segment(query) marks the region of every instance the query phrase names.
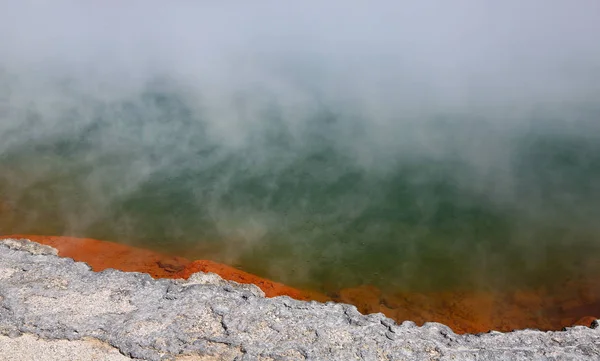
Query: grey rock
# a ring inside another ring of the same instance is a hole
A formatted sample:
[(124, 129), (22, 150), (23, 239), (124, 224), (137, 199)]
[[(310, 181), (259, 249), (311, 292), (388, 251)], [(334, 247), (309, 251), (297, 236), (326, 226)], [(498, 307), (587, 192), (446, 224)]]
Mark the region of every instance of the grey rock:
[(97, 340), (117, 349), (126, 357), (149, 360), (201, 359), (230, 360), (581, 360), (600, 359), (600, 328), (575, 327), (555, 332), (524, 330), (507, 333), (493, 332), (474, 335), (456, 335), (449, 327), (436, 323), (427, 323), (420, 328), (410, 321), (399, 324), (381, 314), (362, 315), (351, 305), (333, 303), (303, 302), (286, 297), (266, 298), (257, 287), (225, 281), (215, 274), (195, 274), (188, 280), (154, 280), (149, 275), (108, 270), (96, 274), (85, 264), (57, 256), (25, 241), (0, 241), (0, 335), (13, 338), (23, 334), (33, 335), (44, 340)]
[(23, 250), (35, 255), (58, 255), (58, 251), (54, 248), (49, 246), (30, 241), (26, 239), (5, 239), (1, 241), (3, 245), (11, 249), (18, 250)]

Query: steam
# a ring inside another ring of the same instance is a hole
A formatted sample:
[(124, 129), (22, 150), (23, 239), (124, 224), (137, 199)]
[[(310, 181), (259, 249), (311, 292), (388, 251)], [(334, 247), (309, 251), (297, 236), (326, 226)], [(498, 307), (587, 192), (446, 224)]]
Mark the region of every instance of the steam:
[(0, 226), (3, 233), (63, 233), (145, 244), (171, 252), (226, 261), (279, 280), (325, 288), (361, 283), (394, 282), (401, 286), (467, 283), (511, 282), (511, 268), (538, 277), (554, 261), (558, 273), (573, 271), (565, 264), (582, 260), (598, 248), (598, 226), (593, 214), (600, 204), (600, 103), (599, 3), (593, 0), (563, 1), (446, 2), (441, 0), (424, 2), (281, 2), (269, 1), (236, 4), (148, 1), (82, 3), (77, 1), (1, 3), (0, 9), (0, 189), (5, 205)]

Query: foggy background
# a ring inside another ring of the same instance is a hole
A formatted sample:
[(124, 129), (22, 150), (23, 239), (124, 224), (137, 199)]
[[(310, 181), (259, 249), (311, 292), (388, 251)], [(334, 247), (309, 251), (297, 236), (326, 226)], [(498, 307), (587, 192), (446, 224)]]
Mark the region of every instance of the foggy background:
[(517, 283), (530, 285), (597, 272), (600, 191), (600, 1), (465, 1), (392, 2), (327, 1), (230, 3), (149, 1), (57, 2), (26, 1), (0, 4), (0, 224), (2, 234), (25, 233), (84, 236), (122, 242), (195, 258), (211, 258), (290, 284), (328, 290), (367, 283), (385, 287), (500, 287)]

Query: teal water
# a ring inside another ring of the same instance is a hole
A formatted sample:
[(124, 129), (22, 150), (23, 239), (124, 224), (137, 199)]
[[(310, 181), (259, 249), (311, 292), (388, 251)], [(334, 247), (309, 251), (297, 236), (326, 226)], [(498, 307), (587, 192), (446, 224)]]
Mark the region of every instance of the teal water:
[(529, 112), (503, 123), (501, 114), (442, 112), (434, 116), (406, 120), (400, 115), (392, 123), (378, 123), (367, 115), (320, 104), (294, 123), (289, 121), (289, 112), (275, 102), (266, 104), (251, 120), (226, 129), (200, 106), (175, 91), (149, 90), (129, 98), (105, 103), (82, 100), (58, 113), (56, 127), (49, 127), (42, 112), (34, 111), (19, 115), (23, 121), (3, 132), (0, 165), (0, 197), (5, 204), (0, 219), (2, 234), (21, 233), (83, 236), (126, 243), (193, 258), (207, 258), (231, 264), (250, 272), (296, 286), (329, 292), (362, 284), (372, 284), (385, 289), (424, 290), (446, 288), (495, 288), (543, 285), (598, 272), (600, 187), (600, 109), (578, 106), (559, 113)]

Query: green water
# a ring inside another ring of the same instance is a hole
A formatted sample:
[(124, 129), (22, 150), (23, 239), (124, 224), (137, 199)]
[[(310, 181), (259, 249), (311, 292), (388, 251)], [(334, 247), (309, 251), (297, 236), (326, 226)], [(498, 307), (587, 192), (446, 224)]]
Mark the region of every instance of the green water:
[(6, 146), (0, 158), (0, 198), (7, 204), (0, 218), (2, 234), (21, 233), (83, 236), (126, 243), (193, 258), (208, 258), (296, 286), (331, 292), (359, 284), (372, 284), (385, 289), (423, 290), (447, 288), (494, 288), (542, 285), (598, 272), (600, 189), (600, 136), (597, 109), (578, 109), (552, 117), (528, 115), (509, 127), (479, 114), (445, 114), (416, 121), (399, 121), (387, 128), (371, 122), (367, 114), (356, 115), (322, 106), (309, 113), (301, 122), (291, 125), (277, 104), (266, 106), (255, 123), (223, 133), (215, 132), (215, 122), (176, 94), (148, 91), (134, 98), (106, 104), (88, 104), (62, 112), (60, 127), (34, 132), (45, 115), (32, 111), (23, 122), (1, 135)]

